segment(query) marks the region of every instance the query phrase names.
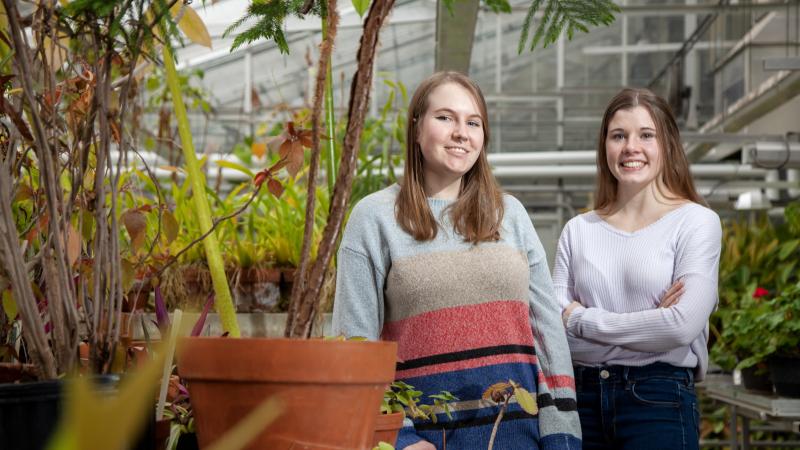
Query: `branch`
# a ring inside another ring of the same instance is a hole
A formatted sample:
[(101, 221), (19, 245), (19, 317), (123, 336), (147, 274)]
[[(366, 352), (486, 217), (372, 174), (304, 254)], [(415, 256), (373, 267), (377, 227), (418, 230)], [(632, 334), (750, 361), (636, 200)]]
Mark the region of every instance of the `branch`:
[(286, 330), (292, 329), (298, 313), (300, 301), (305, 288), (313, 236), (316, 194), (316, 185), (320, 155), (320, 120), (330, 59), (335, 39), (339, 16), (336, 8), (337, 0), (329, 0), (327, 22), (327, 34), (324, 41), (320, 45), (320, 54), (315, 89), (312, 116), (312, 150), (308, 177), (307, 196), (303, 242), (299, 269), (295, 279), (291, 298)]
[(374, 58), (378, 42), (380, 29), (394, 4), (394, 0), (374, 0), (366, 19), (357, 57), (358, 67), (351, 85), (350, 101), (348, 111), (348, 125), (344, 140), (340, 166), (332, 197), (329, 217), (321, 240), (317, 258), (313, 267), (305, 290), (298, 305), (298, 316), (290, 328), (284, 334), (291, 337), (310, 337), (314, 314), (319, 306), (320, 293), (328, 266), (339, 235), (351, 192), (361, 133), (368, 108), (374, 65)]

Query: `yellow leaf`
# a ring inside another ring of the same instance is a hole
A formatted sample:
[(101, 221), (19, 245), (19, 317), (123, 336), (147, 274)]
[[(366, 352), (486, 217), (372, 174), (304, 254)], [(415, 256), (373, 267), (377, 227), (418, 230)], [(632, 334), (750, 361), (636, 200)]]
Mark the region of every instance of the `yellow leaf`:
[(8, 289), (3, 292), (2, 297), (2, 305), (6, 316), (10, 320), (14, 320), (17, 315), (17, 306), (12, 293), (10, 289)]
[(204, 23), (196, 11), (191, 7), (179, 1), (174, 4), (171, 9), (171, 13), (177, 21), (181, 13), (182, 15), (179, 19), (178, 26), (189, 39), (196, 44), (212, 48), (211, 39), (207, 29)]
[(517, 387), (515, 390), (515, 396), (518, 403), (526, 412), (532, 415), (536, 415), (538, 412), (538, 406), (535, 398), (525, 389), (521, 387)]
[(172, 243), (176, 238), (179, 232), (179, 226), (175, 217), (170, 211), (165, 210), (162, 214), (162, 226), (165, 238), (168, 244)]

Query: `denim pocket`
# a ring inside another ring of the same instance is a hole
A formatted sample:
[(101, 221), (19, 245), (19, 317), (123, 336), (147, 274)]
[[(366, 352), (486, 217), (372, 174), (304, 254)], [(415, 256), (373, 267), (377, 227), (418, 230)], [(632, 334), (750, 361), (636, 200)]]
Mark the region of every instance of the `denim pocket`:
[(680, 391), (681, 383), (677, 380), (673, 378), (665, 378), (653, 377), (635, 380), (630, 383), (630, 390), (631, 394), (636, 401), (645, 405), (653, 406), (679, 408), (681, 402), (681, 393)]

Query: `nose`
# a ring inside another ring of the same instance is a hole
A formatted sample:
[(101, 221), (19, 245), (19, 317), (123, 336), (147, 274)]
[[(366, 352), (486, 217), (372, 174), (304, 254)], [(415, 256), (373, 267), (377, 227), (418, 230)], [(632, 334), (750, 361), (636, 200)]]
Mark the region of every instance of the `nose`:
[(454, 128), (453, 131), (453, 139), (457, 141), (459, 141), (466, 140), (467, 136), (467, 134), (465, 124), (458, 122)]

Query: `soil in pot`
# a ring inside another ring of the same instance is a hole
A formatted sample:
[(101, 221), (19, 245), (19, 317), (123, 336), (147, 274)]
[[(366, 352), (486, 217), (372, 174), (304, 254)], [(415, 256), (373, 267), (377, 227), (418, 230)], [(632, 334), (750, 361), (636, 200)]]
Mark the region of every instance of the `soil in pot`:
[(761, 364), (749, 367), (741, 370), (742, 382), (743, 386), (748, 390), (767, 393), (772, 393), (773, 389), (772, 383), (770, 379), (769, 372), (767, 369), (766, 364)]
[(375, 433), (373, 439), (373, 446), (377, 446), (380, 441), (385, 442), (394, 446), (396, 442), (399, 431), (403, 425), (403, 420), (405, 416), (401, 411), (396, 413), (388, 414), (378, 414), (375, 427)]
[(188, 382), (200, 447), (206, 447), (268, 398), (278, 398), (282, 403), (282, 413), (246, 448), (253, 449), (277, 449), (303, 448), (311, 450), (353, 450), (370, 449), (378, 410), (386, 387), (394, 378), (397, 345), (392, 342), (370, 342), (274, 339), (188, 338), (182, 341), (178, 359), (178, 369), (181, 377)]
[(800, 358), (784, 357), (772, 357), (769, 361), (771, 379), (775, 387), (775, 393), (780, 396), (795, 398), (800, 398)]

